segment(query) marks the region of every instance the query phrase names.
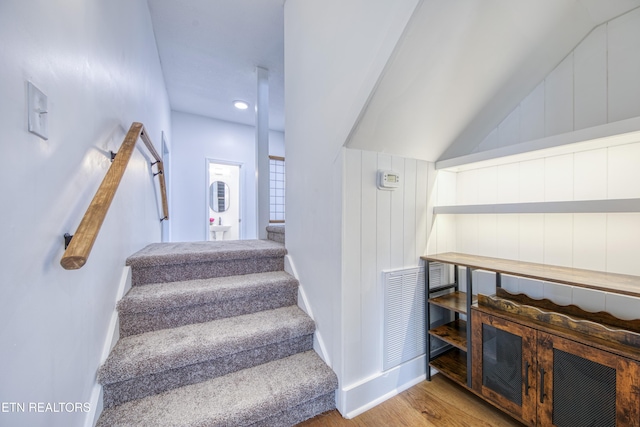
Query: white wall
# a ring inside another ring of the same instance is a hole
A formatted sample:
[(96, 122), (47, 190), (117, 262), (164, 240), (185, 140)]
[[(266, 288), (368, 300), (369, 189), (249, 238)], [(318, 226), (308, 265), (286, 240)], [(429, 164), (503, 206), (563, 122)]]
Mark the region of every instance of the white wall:
[[(148, 161), (141, 150), (135, 152), (86, 265), (78, 271), (65, 271), (59, 264), (63, 251), (63, 233), (73, 233), (110, 164), (107, 157), (110, 149), (116, 151), (133, 120), (143, 122), (158, 150), (162, 130), (170, 134), (170, 112), (147, 5), (144, 0), (84, 1), (35, 1), (7, 0), (0, 2), (0, 94), (0, 124), (3, 153), (0, 168), (1, 195), (0, 228), (3, 240), (0, 257), (0, 402), (89, 402), (126, 257), (147, 244), (160, 240), (159, 206), (155, 194), (155, 182)], [(49, 96), (49, 140), (45, 141), (27, 132), (26, 80), (31, 81)], [(0, 425), (57, 426), (82, 426), (87, 413), (27, 413), (0, 413)]]
[[(382, 0), (374, 2), (363, 0), (345, 2), (338, 0), (286, 1), (285, 6), (285, 58), (286, 158), (286, 176), (287, 248), (307, 298), (317, 326), (317, 335), (324, 345), (322, 354), (339, 376), (341, 388), (344, 384), (342, 364), (343, 355), (342, 336), (343, 325), (341, 296), (344, 284), (342, 277), (343, 232), (342, 209), (344, 152), (342, 148), (416, 4), (414, 0)], [(339, 401), (339, 410), (346, 410)]]
[[(423, 161), (367, 151), (346, 149), (344, 169), (343, 268), (342, 311), (343, 323), (343, 345), (342, 388), (349, 390), (343, 397), (348, 412), (355, 412), (375, 399), (379, 399), (402, 384), (377, 381), (383, 374), (383, 344), (381, 331), (383, 323), (383, 303), (382, 272), (387, 270), (417, 267), (420, 263), (419, 257), (425, 254), (431, 221), (432, 204), (428, 203), (434, 173), (433, 164)], [(396, 171), (400, 174), (401, 186), (393, 191), (379, 190), (376, 185), (377, 173), (379, 169)], [(424, 363), (419, 372), (412, 372), (407, 381), (424, 375)], [(361, 395), (365, 393), (369, 397), (363, 401)]]
[[(207, 181), (205, 159), (210, 159), (238, 163), (242, 164), (241, 171), (244, 188), (241, 207), (242, 213), (242, 234), (245, 239), (256, 239), (255, 197), (255, 131), (254, 127), (173, 111), (172, 116), (173, 147), (172, 154), (172, 190), (173, 194), (172, 207), (173, 214), (171, 224), (173, 241), (199, 241), (206, 240), (206, 191)], [(269, 153), (273, 155), (284, 156), (284, 133), (275, 131), (269, 131)]]

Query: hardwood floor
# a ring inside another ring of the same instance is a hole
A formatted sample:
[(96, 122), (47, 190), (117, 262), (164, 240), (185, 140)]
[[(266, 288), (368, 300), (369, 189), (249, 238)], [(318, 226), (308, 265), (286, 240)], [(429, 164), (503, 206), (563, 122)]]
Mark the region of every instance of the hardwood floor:
[(327, 412), (297, 425), (297, 427), (341, 427), (346, 426), (369, 427), (418, 426), (441, 427), (449, 426), (460, 427), (522, 427), (523, 425), (466, 390), (463, 389), (441, 375), (434, 375), (431, 382), (424, 381), (358, 416), (349, 420), (343, 418), (337, 410)]

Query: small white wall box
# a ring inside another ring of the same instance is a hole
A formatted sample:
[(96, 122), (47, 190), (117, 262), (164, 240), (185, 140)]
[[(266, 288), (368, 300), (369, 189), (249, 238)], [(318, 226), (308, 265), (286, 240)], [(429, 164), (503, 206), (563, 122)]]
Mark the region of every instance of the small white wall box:
[(385, 190), (393, 190), (398, 187), (399, 187), (400, 183), (400, 177), (399, 173), (392, 171), (378, 170), (378, 181), (377, 185), (378, 189)]

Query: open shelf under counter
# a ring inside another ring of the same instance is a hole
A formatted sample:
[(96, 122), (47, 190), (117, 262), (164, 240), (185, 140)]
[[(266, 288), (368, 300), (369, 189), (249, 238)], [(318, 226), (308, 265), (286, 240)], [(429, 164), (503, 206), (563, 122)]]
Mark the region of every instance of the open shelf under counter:
[[(449, 293), (438, 297), (430, 298), (429, 303), (433, 304), (458, 313), (465, 314), (467, 313), (467, 304), (466, 293), (457, 291), (455, 292)], [(475, 303), (475, 297), (474, 300)]]
[(457, 319), (452, 322), (445, 324), (429, 330), (429, 334), (466, 352), (467, 350), (467, 324), (465, 320)]
[(434, 359), (429, 364), (429, 365), (445, 376), (462, 386), (467, 387), (467, 354), (463, 351), (457, 348), (453, 348)]
[(640, 297), (640, 276), (636, 276), (573, 268), (488, 257), (452, 252), (422, 256), (421, 259), (432, 262), (440, 262), (475, 269), (539, 280), (613, 293), (636, 297)]

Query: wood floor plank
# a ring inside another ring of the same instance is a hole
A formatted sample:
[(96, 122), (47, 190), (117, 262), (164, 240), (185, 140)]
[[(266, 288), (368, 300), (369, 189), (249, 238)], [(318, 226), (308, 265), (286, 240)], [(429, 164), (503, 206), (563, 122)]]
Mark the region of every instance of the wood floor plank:
[(463, 389), (442, 375), (435, 375), (430, 382), (424, 381), (358, 416), (348, 420), (343, 418), (337, 410), (332, 411), (319, 415), (298, 425), (298, 427), (388, 427), (392, 426), (424, 427), (523, 427), (521, 423), (498, 410), (468, 391)]

